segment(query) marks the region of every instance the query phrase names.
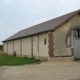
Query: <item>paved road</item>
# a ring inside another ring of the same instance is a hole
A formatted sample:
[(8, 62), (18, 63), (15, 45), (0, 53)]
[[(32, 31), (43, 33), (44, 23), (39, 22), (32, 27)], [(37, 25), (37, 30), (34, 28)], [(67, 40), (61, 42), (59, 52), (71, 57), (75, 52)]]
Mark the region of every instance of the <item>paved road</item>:
[(4, 66), (0, 67), (0, 80), (80, 80), (80, 61), (76, 62), (72, 61), (58, 61), (60, 60), (56, 61), (52, 60), (53, 61), (45, 62), (44, 62), (40, 64), (35, 64), (20, 66)]

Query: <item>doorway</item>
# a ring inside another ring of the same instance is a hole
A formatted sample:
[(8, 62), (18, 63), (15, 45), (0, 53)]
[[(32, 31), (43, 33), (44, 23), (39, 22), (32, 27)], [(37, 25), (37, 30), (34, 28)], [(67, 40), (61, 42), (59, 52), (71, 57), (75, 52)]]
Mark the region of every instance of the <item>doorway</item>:
[(74, 60), (80, 60), (80, 29), (74, 29), (73, 32), (73, 41), (74, 53)]

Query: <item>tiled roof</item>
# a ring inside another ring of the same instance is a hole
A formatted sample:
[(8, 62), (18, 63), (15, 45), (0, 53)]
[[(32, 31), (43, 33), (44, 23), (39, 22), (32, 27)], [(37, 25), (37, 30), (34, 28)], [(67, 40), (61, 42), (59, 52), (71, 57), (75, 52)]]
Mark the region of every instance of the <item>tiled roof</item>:
[(10, 37), (3, 41), (7, 41), (15, 39), (24, 37), (29, 36), (35, 34), (42, 33), (43, 32), (52, 31), (59, 27), (61, 27), (59, 26), (63, 24), (70, 19), (75, 15), (80, 12), (80, 10), (79, 10), (72, 12), (62, 16), (55, 18), (45, 22), (39, 24), (26, 29), (20, 31)]

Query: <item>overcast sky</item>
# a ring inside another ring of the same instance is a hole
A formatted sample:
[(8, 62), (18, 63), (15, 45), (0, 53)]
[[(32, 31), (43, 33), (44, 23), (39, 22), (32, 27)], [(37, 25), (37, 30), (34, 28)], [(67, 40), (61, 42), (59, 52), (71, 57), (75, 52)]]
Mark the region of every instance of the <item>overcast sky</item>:
[(0, 0), (0, 44), (2, 44), (1, 41), (2, 41), (9, 37), (20, 30), (24, 29), (36, 24), (43, 22), (48, 20), (62, 15), (76, 10), (80, 9), (80, 0)]

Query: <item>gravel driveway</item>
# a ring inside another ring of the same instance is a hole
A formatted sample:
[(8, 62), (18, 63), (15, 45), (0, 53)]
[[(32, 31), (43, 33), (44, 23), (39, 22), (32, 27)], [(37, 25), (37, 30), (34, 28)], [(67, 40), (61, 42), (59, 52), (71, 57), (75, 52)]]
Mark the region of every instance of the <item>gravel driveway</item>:
[(40, 64), (35, 64), (20, 66), (4, 66), (0, 67), (0, 80), (80, 80), (80, 61), (73, 61), (69, 60), (71, 61), (67, 60), (69, 61), (61, 60), (63, 61), (57, 60), (51, 60), (53, 61), (43, 62)]

